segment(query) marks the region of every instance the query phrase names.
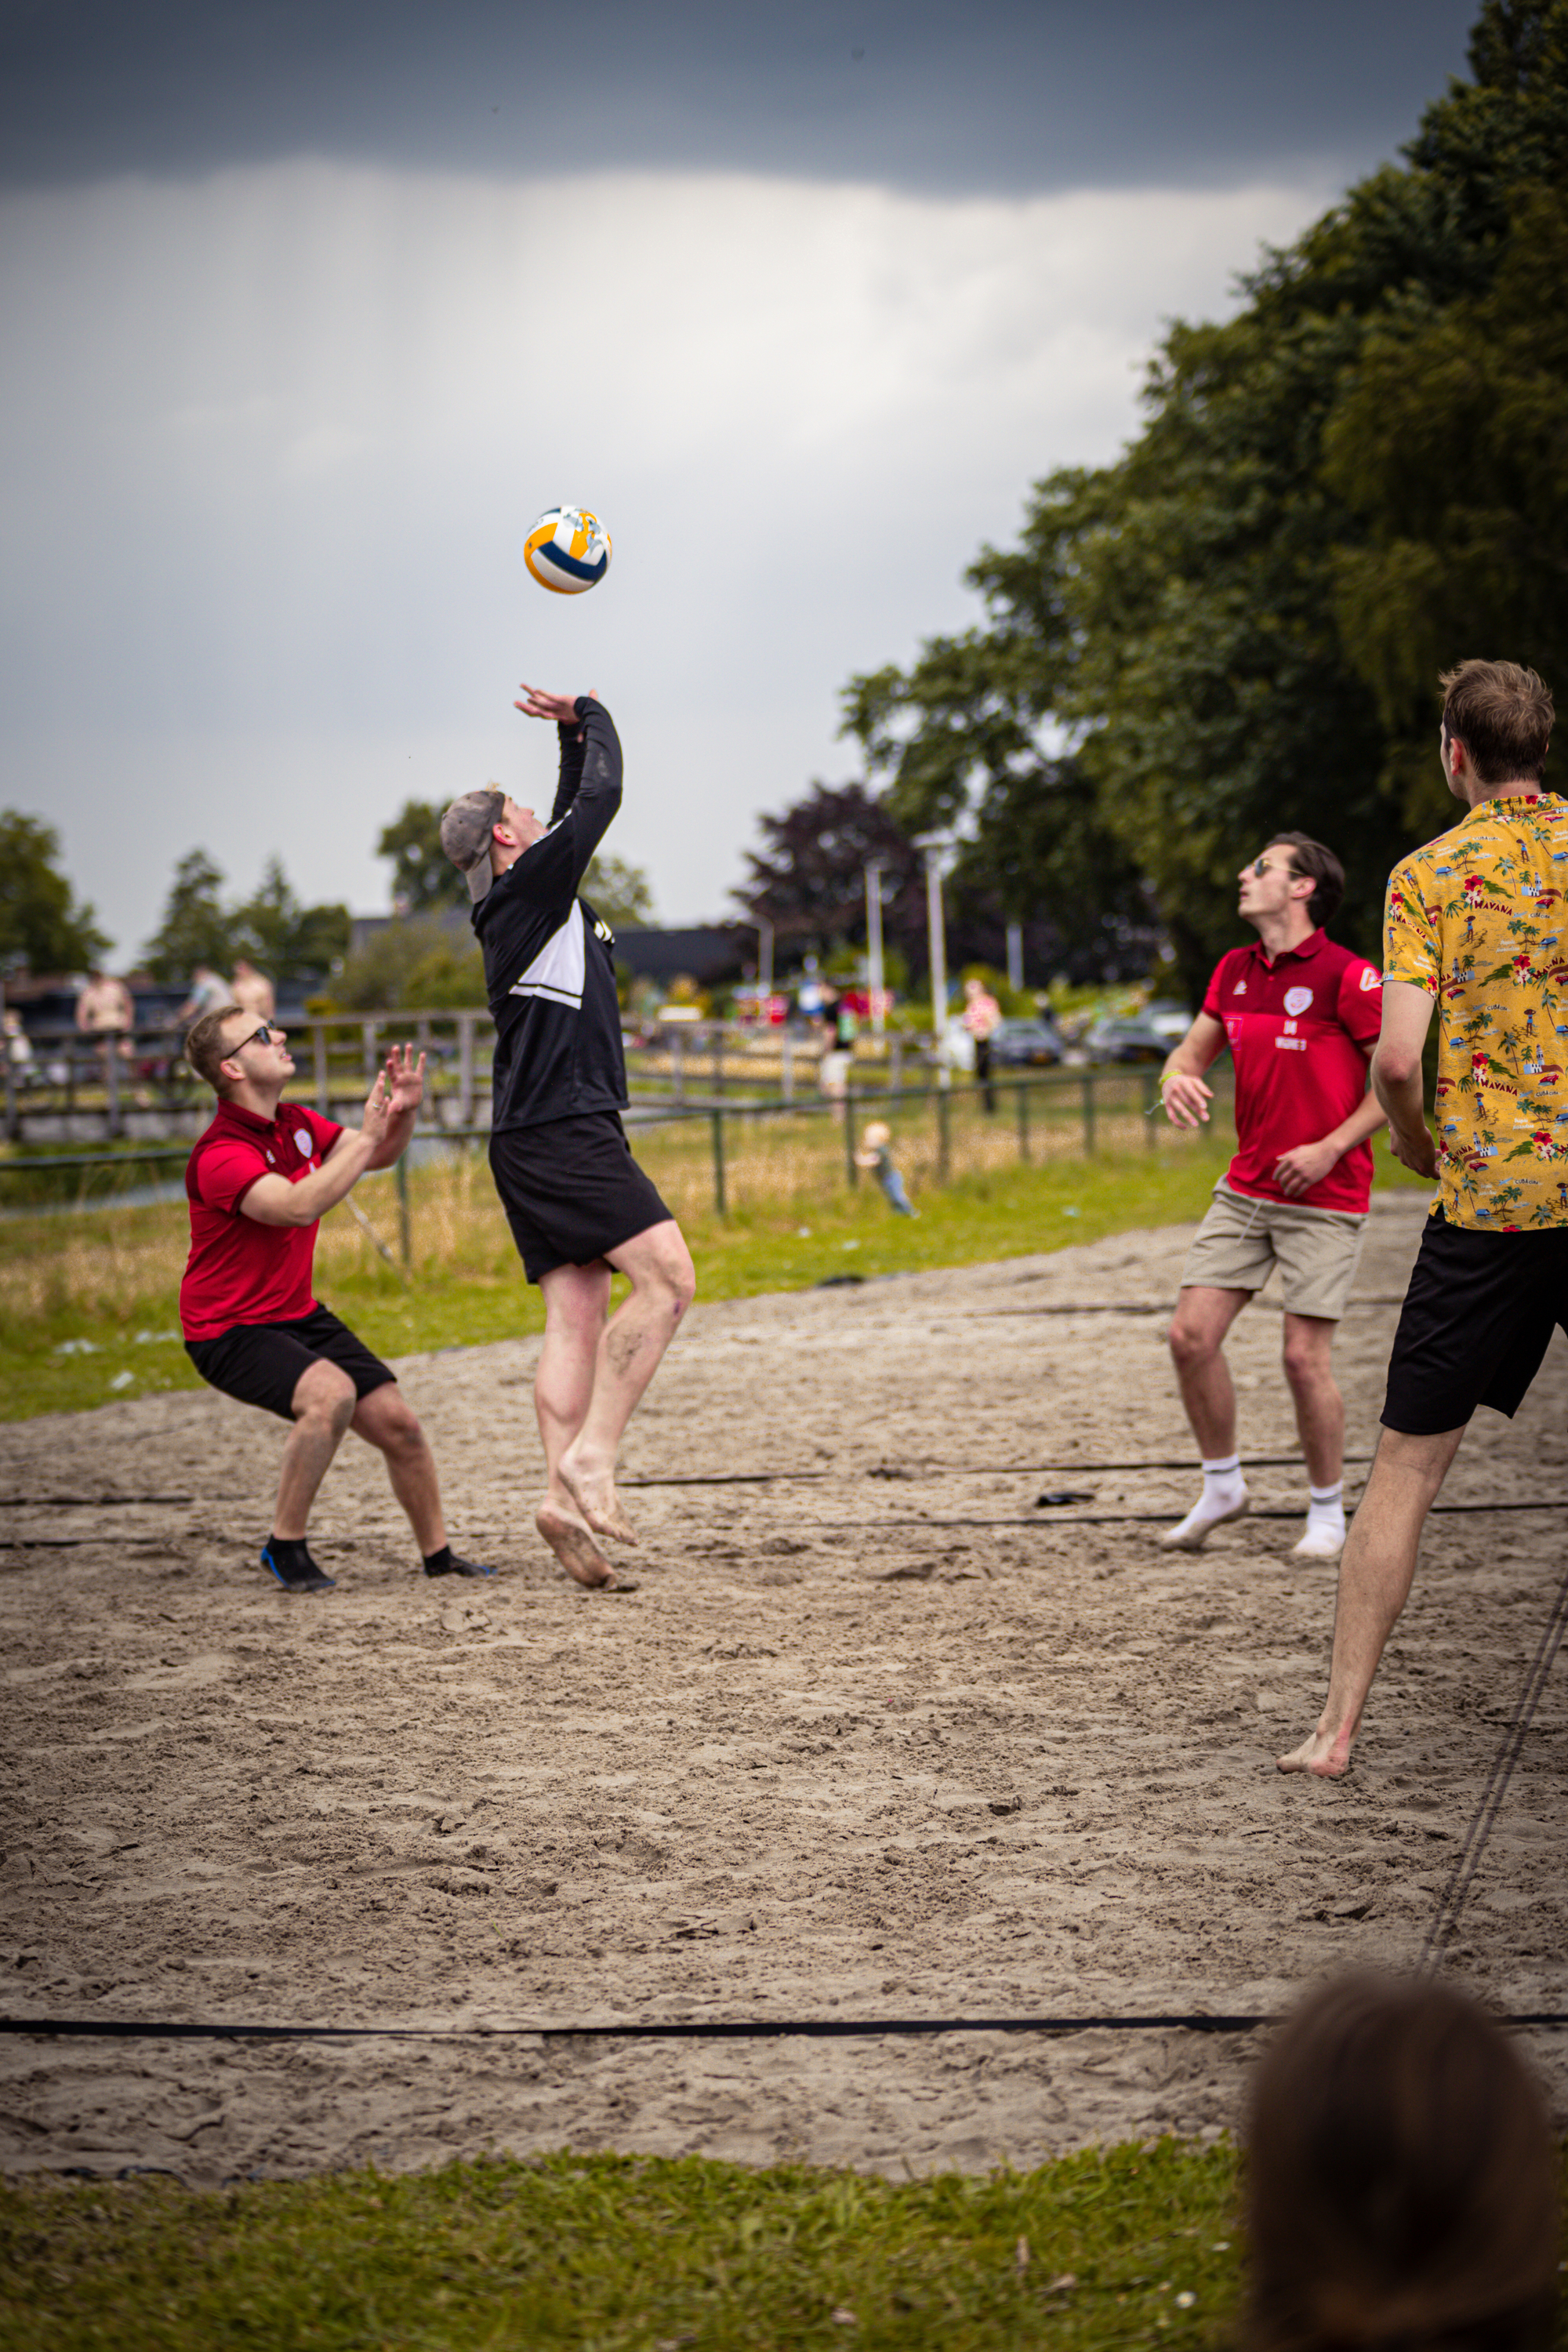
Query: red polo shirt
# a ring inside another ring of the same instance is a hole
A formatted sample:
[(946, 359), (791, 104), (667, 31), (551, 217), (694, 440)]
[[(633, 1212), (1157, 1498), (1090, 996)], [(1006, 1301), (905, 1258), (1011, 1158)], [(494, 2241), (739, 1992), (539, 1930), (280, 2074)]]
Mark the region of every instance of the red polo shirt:
[[(1382, 977), (1376, 967), (1318, 932), (1270, 961), (1258, 943), (1229, 952), (1215, 971), (1201, 1009), (1225, 1025), (1235, 1068), (1235, 1100), (1238, 1149), (1226, 1175), (1230, 1189), (1251, 1197), (1284, 1201), (1272, 1171), (1283, 1152), (1324, 1137), (1352, 1115), (1365, 1093), (1368, 1055), (1379, 1037)], [(1300, 1198), (1295, 1204), (1359, 1214), (1368, 1210), (1373, 1170), (1371, 1144), (1363, 1141), (1343, 1155), (1322, 1181)]]
[(310, 1109), (281, 1103), (270, 1122), (225, 1099), (192, 1152), (185, 1174), (192, 1241), (178, 1302), (185, 1340), (213, 1339), (236, 1327), (298, 1319), (312, 1312), (311, 1273), (319, 1220), (306, 1226), (271, 1226), (243, 1215), (241, 1202), (261, 1176), (276, 1172), (293, 1183), (320, 1166), (342, 1131), (341, 1125)]

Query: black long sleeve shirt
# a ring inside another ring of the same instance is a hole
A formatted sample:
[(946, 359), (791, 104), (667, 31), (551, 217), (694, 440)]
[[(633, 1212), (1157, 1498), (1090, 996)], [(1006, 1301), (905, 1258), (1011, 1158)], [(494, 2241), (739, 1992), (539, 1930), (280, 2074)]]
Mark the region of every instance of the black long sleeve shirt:
[(498, 1029), (492, 1080), (492, 1130), (513, 1129), (626, 1106), (628, 1099), (615, 977), (613, 932), (576, 894), (584, 873), (621, 803), (622, 750), (609, 713), (596, 700), (582, 696), (574, 703), (578, 724), (560, 727), (560, 778), (549, 830), (496, 879), (471, 916), (483, 951), (488, 1001)]

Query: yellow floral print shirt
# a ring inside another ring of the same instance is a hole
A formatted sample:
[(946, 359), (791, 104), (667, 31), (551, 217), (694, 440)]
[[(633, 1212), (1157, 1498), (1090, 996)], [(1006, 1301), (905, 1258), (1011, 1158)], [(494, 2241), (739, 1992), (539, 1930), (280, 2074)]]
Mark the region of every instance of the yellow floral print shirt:
[(1484, 801), (1449, 831), (1405, 859), (1391, 876), (1385, 909), (1384, 981), (1416, 985), (1436, 996), (1439, 1040), (1435, 1113), (1441, 1169), (1436, 1207), (1457, 1226), (1507, 1232), (1568, 1224), (1568, 803), (1554, 793)]

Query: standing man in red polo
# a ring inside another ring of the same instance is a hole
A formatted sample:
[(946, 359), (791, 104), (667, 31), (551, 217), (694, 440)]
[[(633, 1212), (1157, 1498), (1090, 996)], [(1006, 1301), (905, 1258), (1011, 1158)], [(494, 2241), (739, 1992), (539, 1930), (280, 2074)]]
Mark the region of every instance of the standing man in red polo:
[(295, 1067), (283, 1030), (236, 1003), (203, 1014), (186, 1036), (185, 1059), (218, 1095), (216, 1114), (194, 1148), (186, 1172), (192, 1244), (180, 1293), (180, 1315), (187, 1352), (206, 1382), (289, 1423), (271, 1531), (260, 1561), (285, 1591), (314, 1593), (332, 1587), (307, 1547), (307, 1519), (325, 1473), (349, 1428), (383, 1453), (394, 1491), (409, 1519), (427, 1576), (486, 1577), (493, 1571), (456, 1556), (447, 1541), (434, 1459), (421, 1426), (385, 1365), (312, 1293), (313, 1252), (320, 1220), (369, 1171), (391, 1166), (406, 1148), (423, 1092), (424, 1057), (395, 1048), (374, 1082), (357, 1131), (281, 1097)]
[(1198, 1551), (1215, 1526), (1243, 1517), (1250, 1504), (1236, 1446), (1236, 1400), (1222, 1343), (1234, 1319), (1279, 1264), (1284, 1305), (1284, 1371), (1292, 1393), (1310, 1486), (1307, 1528), (1293, 1551), (1302, 1559), (1337, 1559), (1346, 1538), (1342, 1487), (1344, 1411), (1331, 1365), (1332, 1343), (1359, 1258), (1373, 1171), (1369, 1139), (1385, 1116), (1367, 1087), (1367, 1066), (1380, 1032), (1381, 977), (1377, 968), (1327, 939), (1325, 928), (1343, 898), (1344, 873), (1334, 853), (1300, 833), (1278, 834), (1240, 874), (1239, 915), (1258, 931), (1258, 945), (1230, 951), (1215, 969), (1198, 1016), (1164, 1066), (1160, 1093), (1172, 1123), (1193, 1129), (1210, 1118), (1205, 1073), (1228, 1041), (1233, 1060), (1238, 1149), (1191, 1246), (1169, 1339), (1185, 1409), (1202, 1455), (1204, 1491), (1191, 1512), (1160, 1538), (1166, 1548)]

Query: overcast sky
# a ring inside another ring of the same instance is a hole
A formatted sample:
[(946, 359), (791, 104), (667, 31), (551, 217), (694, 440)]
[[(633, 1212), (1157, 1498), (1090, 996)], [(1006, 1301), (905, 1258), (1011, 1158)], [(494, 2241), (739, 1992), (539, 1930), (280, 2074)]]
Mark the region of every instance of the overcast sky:
[[(385, 906), (374, 835), (410, 794), (439, 800), (493, 777), (525, 800), (549, 795), (554, 740), (510, 711), (518, 680), (602, 692), (627, 748), (626, 804), (607, 845), (647, 866), (666, 921), (721, 915), (759, 812), (856, 772), (852, 745), (835, 740), (843, 682), (978, 615), (959, 578), (981, 541), (1012, 537), (1029, 483), (1059, 464), (1109, 459), (1136, 425), (1139, 372), (1164, 319), (1225, 311), (1235, 276), (1411, 135), (1422, 107), (1462, 65), (1472, 0), (820, 0), (720, 8), (702, 0), (295, 6), (290, 0), (166, 0), (163, 6), (10, 1), (0, 8), (0, 315), (5, 316), (0, 800), (58, 824), (71, 872), (129, 959), (156, 922), (174, 859), (200, 843), (244, 889), (275, 850), (303, 896)], [(561, 499), (593, 504), (615, 535), (609, 578), (586, 598), (554, 599), (527, 581), (516, 550), (535, 512)]]

